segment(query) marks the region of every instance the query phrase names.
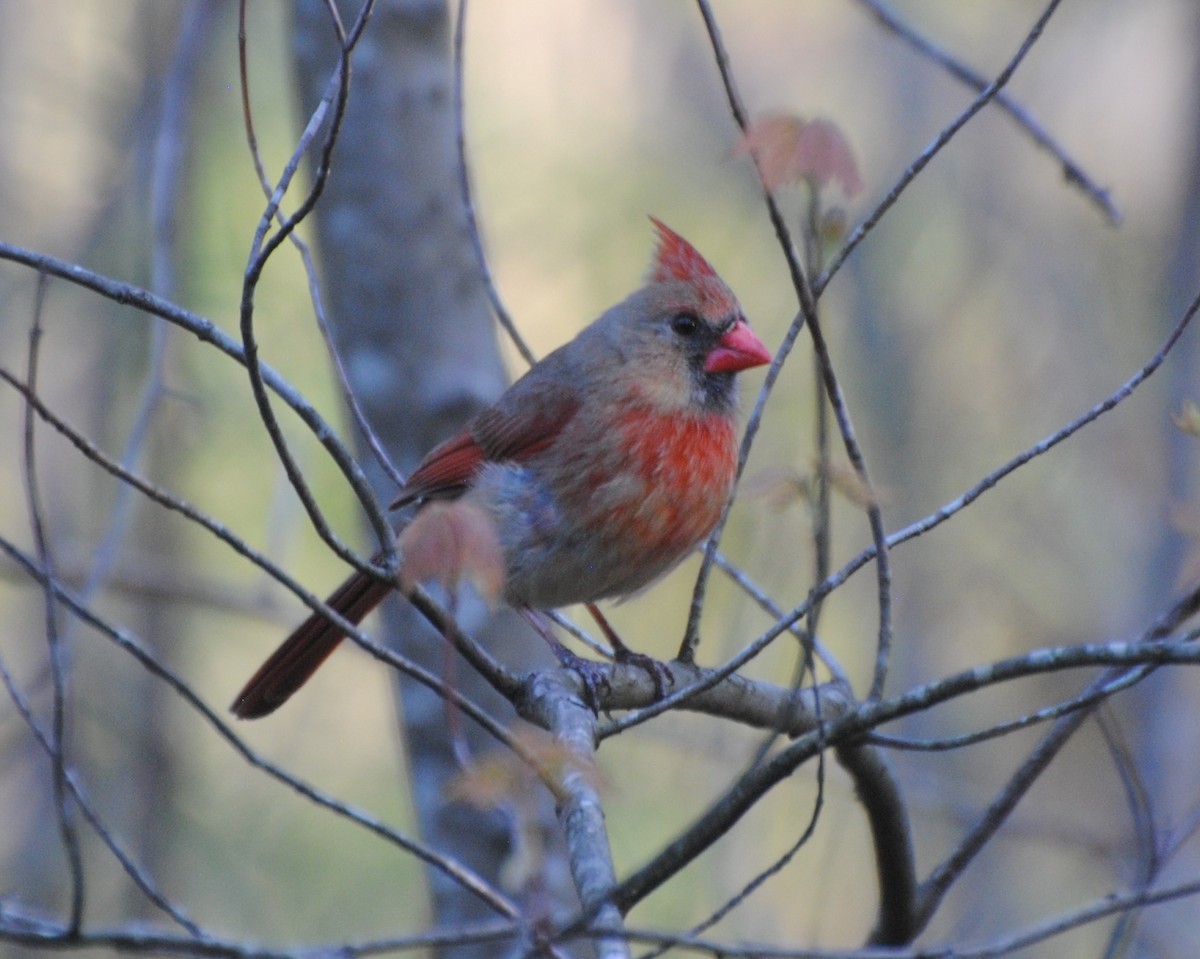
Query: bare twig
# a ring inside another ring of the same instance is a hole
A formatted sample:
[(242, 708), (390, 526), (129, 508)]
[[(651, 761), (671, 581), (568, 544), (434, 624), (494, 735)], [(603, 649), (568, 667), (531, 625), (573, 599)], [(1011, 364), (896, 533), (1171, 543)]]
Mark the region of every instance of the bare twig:
[[(110, 624), (96, 614), (24, 552), (0, 536), (0, 550), (25, 569), (26, 573), (53, 594), (55, 600), (79, 619), (108, 638), (157, 678), (164, 682), (248, 763), (314, 803), (354, 823), (415, 856), (469, 890), (504, 917), (517, 918), (520, 911), (506, 896), (467, 867), (393, 828), (380, 820), (329, 795), (265, 759), (249, 747), (216, 712), (200, 699), (190, 685), (165, 666), (130, 632)], [(440, 681), (416, 667), (411, 674), (440, 688)], [(393, 654), (364, 641), (363, 645), (381, 658), (396, 659)], [(359, 631), (350, 626), (351, 636)]]
[[(349, 93), (350, 55), (373, 8), (373, 0), (366, 0), (351, 33), (346, 35), (336, 15), (332, 19), (340, 40), (340, 57), (325, 97), (309, 121), (262, 214), (252, 242), (251, 253), (244, 274), (239, 313), (241, 339), (253, 397), (262, 421), (286, 474), (316, 531), (337, 555), (353, 565), (358, 559), (330, 529), (290, 450), (272, 409), (261, 366), (253, 321), (255, 291), (269, 258), (312, 210), (323, 191), (327, 180), (333, 148), (337, 141)], [(323, 123), (329, 103), (334, 107), (309, 192), (291, 216), (287, 217), (277, 231), (268, 236), (271, 225), (304, 155)], [(367, 496), (362, 501), (382, 552), (391, 559), (395, 542), (391, 527), (375, 505), (374, 496)]]
[[(816, 304), (819, 293), (808, 281), (782, 212), (770, 191), (763, 191), (768, 214), (780, 243), (800, 305), (800, 312), (792, 322), (767, 372), (746, 427), (740, 452), (738, 473), (740, 477), (759, 426), (769, 396), (802, 327), (808, 326), (826, 391), (849, 459), (864, 483), (871, 484), (866, 462), (851, 422), (848, 408), (834, 369), (819, 321)], [(890, 567), (882, 515), (877, 503), (871, 502), (866, 510), (875, 550), (879, 627), (876, 661), (870, 695), (877, 696), (883, 687), (891, 643), (891, 602)], [(727, 51), (708, 0), (697, 0), (734, 120), (744, 133), (748, 123), (748, 115), (735, 85)], [(684, 639), (679, 654), (680, 659), (691, 660), (698, 642), (698, 626), (707, 581), (723, 529), (728, 518), (732, 497), (707, 544), (694, 592)]]
[(531, 365), (536, 361), (536, 357), (518, 330), (515, 322), (505, 306), (495, 283), (482, 242), (472, 194), (465, 128), (464, 85), (465, 59), (464, 55), (466, 22), (468, 1), (459, 0), (456, 17), (453, 44), (453, 112), (458, 160), (457, 171), (468, 234), (481, 279), (493, 311), (498, 321), (523, 359)]
[[(443, 694), (502, 742), (514, 745), (505, 727), (476, 705), (419, 666), (391, 650), (374, 644), (356, 627), (326, 605), (268, 557), (253, 548), (222, 524), (185, 501), (126, 470), (93, 445), (78, 431), (55, 415), (8, 372), (0, 368), (0, 379), (18, 391), (41, 417), (69, 441), (86, 457), (138, 492), (167, 509), (176, 512), (200, 526), (287, 588), (311, 609), (331, 618), (357, 644), (373, 656)], [(519, 679), (458, 628), (450, 614), (419, 589), (409, 599), (502, 694), (510, 695), (519, 687)], [(376, 575), (384, 576), (383, 572), (366, 567)]]
[[(1109, 682), (1096, 685), (1069, 699), (1037, 710), (1009, 721), (995, 724), (985, 729), (951, 737), (918, 740), (873, 732), (866, 738), (869, 742), (892, 749), (928, 752), (955, 750), (1006, 736), (1028, 727), (1059, 718), (1094, 705), (1142, 681), (1152, 667), (1140, 667), (1122, 673)], [(1184, 636), (1182, 641), (1193, 641), (1195, 635)]]
[(736, 894), (711, 913), (707, 918), (673, 940), (665, 942), (639, 959), (653, 959), (693, 939), (720, 922), (743, 903), (769, 880), (781, 873), (807, 844), (815, 833), (824, 804), (825, 794), (825, 765), (822, 752), (818, 758), (816, 782), (816, 796), (808, 821), (793, 844), (772, 863), (746, 883)]
[[(128, 305), (180, 327), (243, 365), (247, 363), (245, 352), (240, 344), (209, 320), (139, 287), (97, 274), (78, 265), (0, 241), (0, 258), (25, 265), (92, 291), (119, 304)], [(267, 364), (259, 361), (258, 368), (265, 385), (296, 413), (331, 456), (366, 509), (386, 529), (390, 529), (364, 475), (333, 429), (303, 395)], [(357, 569), (369, 572), (372, 568), (365, 559), (354, 554), (343, 558)]]
[[(153, 238), (151, 258), (151, 285), (157, 294), (172, 301), (177, 296), (174, 263), (176, 252), (178, 206), (185, 193), (179, 186), (185, 160), (189, 154), (186, 130), (193, 117), (193, 94), (200, 89), (195, 80), (218, 7), (200, 0), (188, 5), (168, 75), (164, 78), (160, 120), (154, 140), (150, 188), (150, 212)], [(154, 418), (166, 393), (165, 368), (171, 328), (157, 323), (150, 332), (150, 345), (146, 377), (120, 460), (124, 467), (133, 469), (141, 454)], [(120, 484), (109, 510), (108, 524), (97, 548), (88, 578), (81, 590), (86, 598), (109, 577), (131, 520), (134, 497), (131, 488)]]
[(112, 928), (102, 927), (75, 933), (58, 922), (11, 908), (6, 904), (0, 915), (0, 940), (35, 949), (92, 949), (124, 954), (191, 956), (207, 959), (295, 959), (299, 955), (323, 956), (328, 955), (367, 956), (426, 951), (469, 943), (495, 943), (501, 951), (519, 937), (519, 927), (513, 921), (503, 920), (460, 924), (451, 929), (437, 929), (419, 934), (353, 942), (342, 942), (305, 947), (271, 948), (239, 939), (172, 934), (131, 926)]
[[(105, 824), (72, 771), (64, 768), (64, 783), (70, 793), (72, 802), (78, 807), (93, 830), (117, 860), (125, 872), (150, 902), (193, 936), (202, 937), (206, 935), (185, 913), (161, 892), (147, 872), (136, 863), (130, 854), (126, 852)], [(0, 678), (23, 721), (43, 751), (55, 761), (56, 749), (51, 733), (41, 727), (4, 662), (0, 659)], [(78, 933), (80, 924), (70, 921), (68, 928)]]
[[(1160, 839), (1152, 798), (1137, 763), (1134, 752), (1124, 735), (1119, 722), (1110, 709), (1098, 708), (1093, 712), (1124, 791), (1134, 836), (1133, 848), (1136, 852), (1136, 885), (1144, 890), (1149, 890), (1160, 874), (1165, 861), (1160, 854)], [(1110, 933), (1108, 947), (1103, 959), (1113, 959), (1125, 955), (1130, 941), (1136, 931), (1141, 910), (1135, 909), (1120, 914)]]
[[(57, 604), (52, 590), (44, 583), (43, 588), (45, 634), (48, 647), (52, 682), (52, 706), (49, 751), (53, 774), (52, 778), (58, 829), (68, 863), (70, 886), (69, 928), (73, 931), (79, 930), (83, 918), (85, 887), (82, 853), (75, 821), (75, 810), (68, 786), (67, 754), (69, 667), (59, 623)], [(26, 380), (29, 384), (24, 413), (24, 478), (28, 513), (39, 564), (48, 570), (54, 570), (49, 538), (45, 528), (37, 468), (35, 436), (35, 413), (43, 310), (47, 286), (47, 274), (39, 273), (29, 337)]]
[[(1119, 224), (1122, 218), (1107, 189), (1101, 187), (1060, 147), (1046, 130), (1019, 104), (1001, 90), (993, 99), (994, 104), (1009, 116), (1026, 131), (1037, 145), (1051, 154), (1060, 164), (1065, 180), (1082, 191), (1099, 209), (1113, 225)], [(874, 17), (878, 22), (920, 54), (938, 65), (952, 77), (979, 93), (987, 88), (988, 82), (986, 78), (934, 43), (899, 18), (895, 12), (881, 0), (858, 0)]]
[(879, 223), (881, 219), (925, 167), (974, 116), (997, 96), (1040, 37), (1045, 27), (1062, 0), (1051, 0), (1029, 32), (1013, 57), (993, 81), (980, 91), (974, 101), (951, 122), (917, 157), (867, 218), (855, 228), (820, 277), (813, 282), (813, 289), (818, 296), (851, 254)]
[[(391, 460), (366, 415), (351, 384), (335, 342), (325, 309), (316, 267), (308, 244), (294, 230), (289, 233), (289, 240), (299, 255), (307, 278), (314, 316), (332, 362), (343, 397), (356, 425), (380, 467), (398, 487), (403, 486), (404, 478)], [(245, 22), (246, 0), (240, 0), (238, 37), (239, 75), (242, 97), (243, 115), (248, 147), (261, 188), (269, 202), (273, 194), (258, 147), (251, 104)], [(335, 5), (327, 3), (331, 17), (338, 26), (338, 35), (344, 41), (345, 34)], [(282, 210), (277, 208), (275, 217), (282, 228), (287, 219)]]

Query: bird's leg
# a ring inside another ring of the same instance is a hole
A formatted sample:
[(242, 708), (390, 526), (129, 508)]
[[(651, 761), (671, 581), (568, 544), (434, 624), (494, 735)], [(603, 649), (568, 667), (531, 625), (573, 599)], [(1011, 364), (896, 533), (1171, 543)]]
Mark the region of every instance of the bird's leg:
[(548, 645), (561, 666), (577, 673), (583, 684), (586, 703), (597, 715), (600, 709), (599, 689), (603, 685), (607, 686), (610, 681), (606, 665), (580, 657), (565, 646), (559, 641), (546, 621), (537, 611), (522, 607), (521, 614)]
[(665, 697), (667, 682), (674, 684), (674, 678), (667, 664), (647, 655), (633, 651), (622, 640), (595, 604), (589, 601), (585, 606), (613, 649), (614, 659), (618, 662), (639, 667), (649, 675), (654, 685), (656, 696), (660, 699)]

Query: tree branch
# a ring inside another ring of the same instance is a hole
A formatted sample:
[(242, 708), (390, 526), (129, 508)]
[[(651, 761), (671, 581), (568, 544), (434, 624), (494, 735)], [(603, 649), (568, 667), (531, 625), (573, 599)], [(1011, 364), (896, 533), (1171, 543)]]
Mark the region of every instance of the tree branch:
[[(1114, 226), (1120, 224), (1122, 218), (1107, 189), (1102, 188), (1059, 146), (1045, 129), (1019, 104), (1003, 91), (998, 91), (993, 100), (994, 104), (1009, 116), (1028, 133), (1034, 142), (1057, 160), (1067, 183), (1080, 189)], [(920, 54), (939, 66), (955, 79), (980, 94), (988, 88), (988, 79), (934, 44), (905, 23), (881, 0), (858, 0), (880, 24)]]

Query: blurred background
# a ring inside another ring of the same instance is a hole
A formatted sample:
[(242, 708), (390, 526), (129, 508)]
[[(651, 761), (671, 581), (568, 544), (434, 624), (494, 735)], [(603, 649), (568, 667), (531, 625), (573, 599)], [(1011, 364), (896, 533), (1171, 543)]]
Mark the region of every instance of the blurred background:
[[(1116, 226), (1007, 115), (988, 107), (931, 163), (831, 283), (820, 304), (827, 337), (890, 531), (930, 514), (998, 466), (1108, 396), (1150, 358), (1200, 285), (1200, 10), (1192, 0), (1065, 3), (1007, 89), (1112, 199), (1123, 218)], [(538, 355), (559, 344), (638, 284), (652, 251), (651, 213), (691, 239), (735, 290), (765, 343), (779, 344), (798, 304), (727, 105), (700, 18), (691, 4), (580, 1), (568, 4), (473, 4), (466, 43), (466, 119), (477, 215), (500, 293)], [(0, 8), (0, 238), (157, 291), (235, 333), (243, 269), (263, 203), (243, 131), (233, 2), (210, 3), (181, 137), (159, 135), (187, 3), (6, 0)], [(1200, 401), (1195, 330), (1153, 379), (1119, 409), (1009, 478), (959, 517), (893, 554), (896, 648), (888, 692), (1042, 646), (1136, 637), (1198, 572), (1197, 442), (1172, 424), (1188, 397)], [(224, 935), (281, 943), (362, 939), (421, 927), (429, 915), (416, 863), (257, 773), (181, 701), (105, 638), (63, 618), (71, 669), (72, 749), (80, 776), (111, 828), (199, 923)], [(320, 592), (344, 571), (311, 531), (257, 420), (244, 370), (190, 336), (57, 280), (44, 287), (39, 392), (103, 450), (216, 518)], [(299, 601), (203, 530), (126, 492), (60, 438), (39, 426), (38, 495), (57, 570), (105, 616), (136, 634), (218, 711), (300, 614)], [(973, 94), (880, 26), (861, 2), (713, 4), (749, 112), (831, 118), (856, 151), (865, 190), (839, 202), (856, 224)], [(985, 941), (1135, 884), (1145, 865), (1119, 764), (1093, 724), (1077, 737), (948, 899), (923, 941)], [(265, 756), (402, 829), (414, 823), (385, 669), (348, 650), (281, 717), (237, 729)], [(640, 866), (711, 801), (746, 764), (759, 737), (717, 721), (667, 716), (605, 745), (600, 753), (618, 871)], [(874, 919), (874, 874), (861, 813), (845, 778), (831, 771), (817, 835), (796, 860), (717, 927), (721, 935), (793, 946), (856, 946)], [(1200, 858), (1186, 839), (1200, 816), (1194, 678), (1177, 668), (1120, 701), (1111, 718), (1149, 808), (1165, 881), (1196, 875)], [(0, 889), (27, 907), (62, 911), (67, 890), (45, 759), (10, 700), (0, 706)], [(814, 773), (805, 769), (630, 918), (639, 925), (685, 927), (706, 917), (800, 836), (813, 810)], [(894, 757), (914, 815), (919, 870), (936, 865), (1037, 739), (1032, 731), (962, 751)], [(263, 356), (340, 428), (346, 427), (298, 260), (289, 250), (273, 259), (255, 299)], [(804, 501), (744, 496), (722, 545), (785, 608), (800, 602), (812, 584), (811, 516)], [(260, 147), (272, 177), (289, 158), (302, 127), (291, 63), (290, 3), (256, 0), (247, 19), (251, 92)], [(1012, 56), (1043, 4), (897, 0), (890, 7), (927, 38), (990, 78)], [(813, 468), (813, 373), (804, 334), (774, 391), (746, 478)], [(44, 721), (51, 703), (42, 594), (16, 564), (0, 558), (0, 658)], [(1071, 695), (1086, 678), (1067, 674), (996, 688), (888, 728), (892, 733), (930, 738), (983, 728)], [(866, 570), (826, 603), (821, 637), (865, 693), (877, 626), (873, 574)], [(611, 615), (635, 648), (669, 657), (683, 629), (694, 563)], [(0, 388), (0, 537), (32, 553), (21, 400)], [(0, 260), (0, 356), (5, 370), (23, 378), (39, 285), (33, 270)], [(284, 422), (322, 504), (346, 538), (369, 550), (352, 495), (324, 452), (293, 417)], [(770, 623), (718, 578), (705, 619), (701, 661), (717, 664)], [(88, 838), (89, 921), (107, 925), (151, 913), (111, 858)], [(1180, 956), (1200, 934), (1192, 906), (1159, 907), (1139, 927), (1128, 954)], [(835, 569), (871, 541), (861, 511), (837, 498), (833, 515)], [(1054, 956), (1095, 956), (1112, 928), (1097, 924), (1055, 940)], [(154, 243), (155, 190), (180, 190), (167, 256)], [(748, 670), (780, 681), (790, 677), (796, 651), (781, 642)], [(155, 184), (155, 154), (179, 150), (180, 180)], [(782, 198), (798, 229), (803, 196)], [(747, 376), (746, 407), (762, 380)]]

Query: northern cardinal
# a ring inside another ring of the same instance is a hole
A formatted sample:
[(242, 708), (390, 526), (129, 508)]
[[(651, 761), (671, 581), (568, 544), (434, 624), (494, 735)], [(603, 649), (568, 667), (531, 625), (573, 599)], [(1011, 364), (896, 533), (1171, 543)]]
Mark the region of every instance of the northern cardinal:
[[(751, 330), (733, 293), (692, 245), (653, 217), (659, 240), (647, 284), (531, 368), (491, 406), (474, 417), (461, 432), (434, 448), (412, 473), (392, 508), (460, 497), (491, 519), (503, 559), (502, 599), (519, 610), (541, 610), (632, 594), (674, 567), (713, 530), (734, 484), (737, 459), (735, 373), (770, 362), (770, 353)], [(231, 706), (240, 718), (258, 718), (275, 710), (303, 684), (344, 638), (344, 632), (319, 613), (312, 613), (254, 674)], [(399, 584), (356, 572), (326, 602), (348, 620), (358, 623)], [(397, 546), (403, 564), (406, 530), (400, 532)]]

